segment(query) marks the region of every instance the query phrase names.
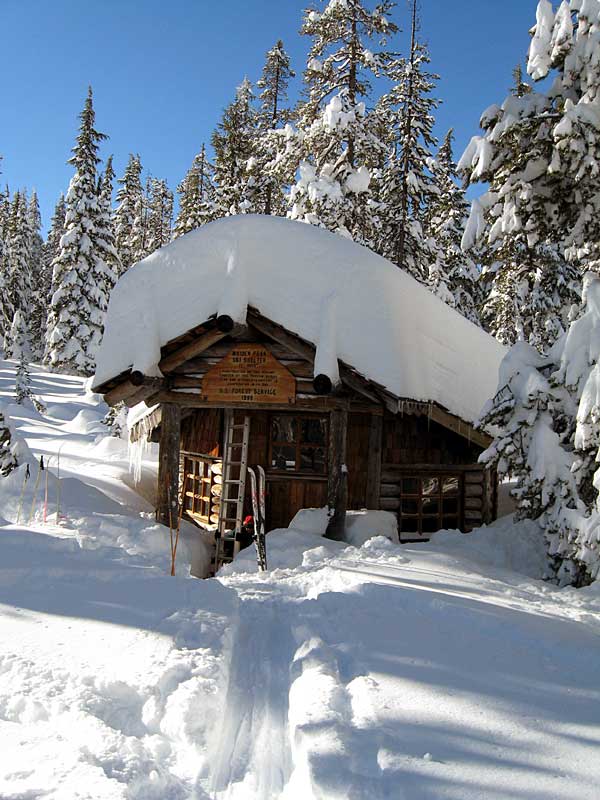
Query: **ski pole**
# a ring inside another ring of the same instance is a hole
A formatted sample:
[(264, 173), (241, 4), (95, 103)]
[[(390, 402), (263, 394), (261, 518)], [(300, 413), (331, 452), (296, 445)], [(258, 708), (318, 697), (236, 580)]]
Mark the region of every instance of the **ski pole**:
[(57, 490), (56, 513), (56, 524), (59, 524), (60, 505), (61, 493), (60, 470), (60, 452), (63, 445), (61, 445), (58, 450), (57, 455), (57, 476), (56, 474), (57, 482)]
[(49, 466), (51, 462), (52, 458), (51, 456), (46, 463), (45, 488), (44, 496), (43, 519), (45, 525), (47, 521), (48, 493), (49, 475)]
[(187, 474), (185, 474), (182, 490), (182, 498), (178, 516), (174, 547), (172, 553), (171, 575), (175, 576), (175, 570), (176, 556), (181, 524), (184, 508), (186, 495), (187, 481)]
[(22, 510), (23, 503), (26, 484), (30, 476), (30, 467), (28, 463), (27, 463), (21, 492), (18, 505), (18, 511), (16, 520), (16, 524), (19, 523)]
[(44, 471), (44, 465), (43, 456), (44, 455), (40, 456), (39, 466), (34, 487), (31, 508), (29, 517), (28, 524), (30, 524), (33, 518), (39, 485), (42, 471)]

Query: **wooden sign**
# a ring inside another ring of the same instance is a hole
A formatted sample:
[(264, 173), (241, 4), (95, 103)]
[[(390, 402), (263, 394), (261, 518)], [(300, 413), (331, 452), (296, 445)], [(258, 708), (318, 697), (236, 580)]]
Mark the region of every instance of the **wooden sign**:
[(202, 397), (205, 401), (217, 403), (246, 403), (254, 405), (265, 404), (286, 404), (295, 402), (296, 384), (295, 379), (291, 372), (277, 361), (267, 348), (258, 344), (242, 344), (234, 346), (226, 356), (206, 373), (202, 382)]

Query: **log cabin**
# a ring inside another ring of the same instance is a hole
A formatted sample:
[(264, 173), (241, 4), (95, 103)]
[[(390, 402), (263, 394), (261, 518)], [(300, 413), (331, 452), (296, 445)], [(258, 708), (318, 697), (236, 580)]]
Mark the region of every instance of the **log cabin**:
[(237, 539), (244, 514), (251, 512), (246, 475), (247, 465), (262, 465), (266, 474), (266, 529), (285, 527), (301, 507), (329, 508), (328, 536), (343, 540), (347, 509), (384, 509), (395, 514), (401, 541), (422, 541), (440, 529), (470, 530), (494, 519), (497, 505), (496, 477), (478, 464), (478, 456), (492, 440), (474, 424), (486, 400), (494, 394), (503, 346), (442, 302), (408, 274), (360, 245), (316, 227), (279, 218), (248, 215), (216, 221), (180, 238), (128, 270), (112, 292), (93, 388), (111, 405), (124, 403), (134, 410), (130, 432), (132, 442), (146, 436), (160, 443), (156, 518), (167, 525), (177, 515), (180, 502), (185, 516), (202, 528)]

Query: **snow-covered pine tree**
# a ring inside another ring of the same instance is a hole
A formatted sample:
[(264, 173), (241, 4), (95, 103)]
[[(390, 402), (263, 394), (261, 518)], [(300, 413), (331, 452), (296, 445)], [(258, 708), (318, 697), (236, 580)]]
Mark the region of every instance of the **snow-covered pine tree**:
[(536, 174), (529, 183), (532, 191), (541, 193), (550, 184), (553, 194), (546, 210), (546, 224), (554, 234), (552, 240), (563, 239), (568, 258), (583, 269), (600, 270), (600, 195), (597, 190), (600, 173), (600, 128), (597, 110), (600, 99), (600, 61), (598, 54), (600, 35), (600, 4), (594, 0), (563, 0), (555, 14), (550, 0), (539, 0), (527, 68), (534, 82), (552, 76), (553, 81), (539, 113), (547, 123), (543, 131), (549, 149), (545, 156), (545, 170), (539, 178)]
[(169, 189), (165, 180), (153, 178), (149, 178), (148, 184), (145, 247), (145, 253), (148, 255), (168, 243), (171, 239), (173, 215), (173, 194)]
[(31, 264), (31, 235), (28, 218), (27, 198), (23, 192), (17, 191), (13, 197), (7, 224), (4, 281), (4, 294), (2, 303), (3, 321), (2, 325), (4, 334), (3, 347), (5, 354), (10, 358), (11, 348), (11, 328), (13, 320), (17, 311), (22, 309), (26, 314), (30, 313), (32, 299)]
[(476, 324), (480, 324), (478, 309), (478, 283), (479, 273), (475, 264), (469, 255), (464, 253), (461, 246), (469, 205), (465, 197), (464, 189), (457, 184), (457, 173), (452, 151), (453, 131), (451, 128), (444, 139), (432, 168), (432, 173), (435, 190), (425, 221), (425, 235), (434, 241), (435, 260), (431, 262), (429, 267), (428, 286), (431, 291)]
[(412, 7), (410, 50), (407, 59), (393, 58), (387, 68), (387, 73), (394, 85), (377, 103), (377, 112), (387, 127), (391, 152), (382, 174), (380, 196), (382, 204), (380, 236), (377, 245), (377, 251), (424, 283), (429, 281), (429, 265), (437, 258), (434, 244), (423, 235), (423, 224), (427, 209), (434, 201), (436, 190), (431, 173), (433, 160), (432, 149), (437, 143), (433, 133), (434, 119), (433, 112), (440, 103), (432, 95), (438, 76), (426, 70), (431, 59), (425, 46), (418, 38), (417, 1), (413, 0)]
[(179, 195), (179, 210), (174, 226), (173, 237), (176, 238), (195, 229), (212, 220), (216, 215), (213, 179), (214, 169), (207, 157), (204, 142), (200, 152), (194, 158), (191, 166), (183, 180), (176, 189)]
[(249, 161), (255, 154), (257, 115), (252, 104), (254, 97), (251, 82), (246, 77), (237, 89), (235, 99), (225, 109), (221, 120), (213, 134), (211, 140), (215, 156), (214, 172), (215, 194), (215, 218), (241, 213), (246, 213), (250, 205), (247, 199), (248, 189), (248, 182), (251, 177), (248, 168)]
[(250, 210), (259, 213), (285, 216), (287, 208), (285, 190), (294, 177), (289, 171), (289, 160), (285, 158), (285, 137), (283, 129), (291, 118), (291, 111), (287, 105), (289, 80), (296, 75), (290, 65), (290, 59), (284, 48), (283, 42), (279, 40), (267, 53), (261, 77), (257, 82), (257, 87), (261, 90), (258, 98), (259, 106), (256, 133), (255, 156), (249, 161), (248, 170), (250, 174), (247, 199), (251, 206)]
[[(573, 27), (581, 3), (562, 3), (555, 17), (550, 2), (539, 2), (527, 68), (535, 81), (545, 77), (551, 68), (556, 68), (555, 80), (547, 93), (525, 84), (519, 71), (515, 71), (515, 86), (501, 106), (493, 105), (482, 115), (483, 136), (473, 137), (458, 166), (470, 183), (489, 182), (489, 189), (474, 205), (464, 244), (483, 243), (484, 281), (489, 286), (483, 312), (484, 324), (506, 344), (522, 337), (544, 351), (566, 327), (572, 304), (578, 301), (580, 282), (578, 267), (595, 267), (599, 252), (595, 243), (600, 241), (600, 201), (597, 197), (597, 178), (600, 172), (600, 133), (587, 115), (593, 107), (600, 84), (599, 70), (591, 54), (597, 42), (599, 9), (591, 14), (596, 18), (594, 35), (589, 18), (591, 6), (583, 4), (581, 23)], [(521, 323), (517, 329), (509, 322), (516, 312)]]
[(114, 214), (115, 241), (121, 267), (120, 275), (144, 256), (145, 205), (143, 188), (141, 180), (142, 166), (139, 155), (130, 154), (128, 162), (123, 177), (118, 180), (120, 186), (116, 195), (117, 207)]
[(559, 582), (579, 585), (600, 575), (600, 426), (600, 278), (591, 272), (584, 277), (583, 314), (571, 323), (566, 333), (545, 357), (527, 342), (516, 342), (500, 367), (499, 392), (484, 411), (482, 423), (496, 426), (501, 431), (482, 458), (488, 465), (497, 467), (500, 476), (511, 475), (517, 482), (513, 493), (517, 501), (519, 516), (539, 519), (546, 536), (552, 569)]
[(72, 157), (69, 161), (75, 168), (75, 174), (71, 180), (66, 199), (65, 231), (60, 242), (61, 249), (53, 265), (53, 290), (48, 321), (46, 348), (46, 360), (53, 369), (87, 375), (93, 372), (96, 346), (101, 337), (106, 298), (104, 281), (107, 265), (101, 261), (105, 254), (104, 239), (98, 238), (99, 208), (97, 166), (99, 159), (97, 154), (99, 142), (107, 137), (96, 130), (91, 86), (83, 110), (79, 116), (80, 126)]
[(66, 212), (66, 202), (63, 194), (61, 194), (55, 206), (47, 238), (43, 246), (43, 256), (45, 273), (49, 276), (46, 280), (48, 286), (50, 286), (52, 274), (52, 263), (58, 255), (60, 251), (60, 240), (64, 232)]
[(43, 269), (41, 274), (39, 291), (44, 293), (46, 301), (46, 326), (42, 334), (44, 351), (43, 356), (45, 363), (47, 356), (47, 344), (49, 333), (49, 311), (52, 297), (56, 288), (53, 283), (53, 265), (60, 252), (60, 241), (65, 229), (66, 205), (65, 196), (61, 193), (54, 210), (47, 238), (43, 245)]
[(9, 475), (18, 465), (17, 460), (13, 452), (10, 429), (2, 412), (0, 409), (0, 476), (5, 477)]
[[(122, 272), (115, 241), (112, 207), (113, 182), (115, 175), (111, 155), (107, 159), (104, 171), (99, 180), (98, 187), (98, 210), (96, 226), (96, 241), (97, 251), (95, 275), (92, 285), (97, 288), (94, 296), (90, 298), (94, 306), (105, 311), (107, 307), (110, 295), (118, 276)], [(103, 319), (101, 324), (97, 329), (101, 339), (103, 329)], [(100, 344), (99, 338), (94, 347)]]
[(305, 14), (301, 32), (313, 38), (304, 75), (305, 100), (297, 110), (297, 147), (299, 159), (298, 178), (291, 189), (289, 216), (341, 233), (367, 245), (373, 245), (374, 226), (369, 189), (372, 168), (380, 162), (385, 145), (378, 137), (378, 119), (366, 109), (371, 93), (371, 80), (382, 73), (389, 60), (387, 52), (372, 53), (373, 41), (382, 42), (397, 31), (397, 27), (388, 16), (393, 4), (385, 0), (370, 10), (362, 0), (329, 0), (322, 12), (310, 10)]
[(48, 309), (48, 291), (46, 269), (44, 261), (44, 243), (41, 234), (42, 223), (37, 194), (34, 189), (31, 195), (28, 206), (27, 213), (28, 228), (30, 237), (30, 271), (32, 289), (28, 313), (29, 321), (28, 325), (31, 345), (31, 357), (38, 362), (42, 359), (44, 351), (44, 342)]
[(21, 310), (17, 310), (10, 331), (11, 350), (10, 357), (18, 361), (15, 378), (15, 390), (14, 395), (16, 404), (23, 404), (27, 401), (31, 402), (37, 411), (45, 411), (44, 406), (33, 394), (31, 388), (31, 378), (29, 366), (32, 351), (30, 334), (25, 313)]

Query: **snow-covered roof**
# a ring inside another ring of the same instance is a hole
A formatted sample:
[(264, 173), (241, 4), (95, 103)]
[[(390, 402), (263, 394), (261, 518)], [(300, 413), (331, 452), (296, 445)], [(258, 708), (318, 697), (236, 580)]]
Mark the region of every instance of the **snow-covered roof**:
[(496, 340), (458, 314), (402, 270), (371, 251), (340, 236), (306, 224), (275, 217), (246, 215), (222, 219), (204, 226), (163, 247), (127, 271), (112, 291), (94, 385), (98, 386), (130, 368), (149, 376), (159, 375), (160, 347), (215, 315), (230, 315), (236, 322), (245, 323), (248, 305), (316, 346), (315, 374), (324, 373), (337, 383), (337, 357), (400, 398), (436, 402), (454, 414), (472, 423), (496, 389), (498, 368), (506, 350)]

